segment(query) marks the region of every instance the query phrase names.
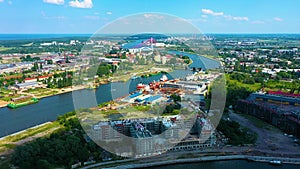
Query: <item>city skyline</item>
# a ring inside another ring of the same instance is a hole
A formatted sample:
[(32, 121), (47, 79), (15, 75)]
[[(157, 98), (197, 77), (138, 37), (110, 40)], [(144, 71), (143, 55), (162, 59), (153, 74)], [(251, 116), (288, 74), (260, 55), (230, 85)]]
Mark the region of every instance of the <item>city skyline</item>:
[(257, 0), (240, 2), (236, 0), (221, 2), (205, 0), (199, 1), (175, 1), (165, 0), (139, 1), (135, 0), (125, 1), (85, 0), (81, 1), (77, 0), (39, 0), (28, 2), (17, 0), (0, 0), (0, 19), (3, 21), (0, 29), (1, 34), (22, 33), (47, 33), (54, 34), (67, 33), (92, 34), (107, 24), (112, 22), (118, 18), (139, 13), (161, 13), (168, 14), (182, 18), (193, 24), (204, 33), (300, 33), (299, 29), (300, 25), (300, 15), (296, 7), (300, 5), (300, 1), (290, 0), (285, 2), (278, 0), (272, 1), (272, 5), (268, 0), (259, 1)]

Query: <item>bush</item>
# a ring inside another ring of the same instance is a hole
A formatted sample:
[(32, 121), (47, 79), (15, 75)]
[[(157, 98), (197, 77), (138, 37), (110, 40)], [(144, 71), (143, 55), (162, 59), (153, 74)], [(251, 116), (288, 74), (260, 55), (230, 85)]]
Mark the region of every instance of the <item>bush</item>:
[(217, 128), (217, 130), (221, 131), (229, 140), (228, 144), (234, 145), (253, 144), (256, 142), (257, 138), (257, 134), (244, 127), (240, 126), (240, 124), (236, 122), (232, 121), (229, 121), (221, 120)]

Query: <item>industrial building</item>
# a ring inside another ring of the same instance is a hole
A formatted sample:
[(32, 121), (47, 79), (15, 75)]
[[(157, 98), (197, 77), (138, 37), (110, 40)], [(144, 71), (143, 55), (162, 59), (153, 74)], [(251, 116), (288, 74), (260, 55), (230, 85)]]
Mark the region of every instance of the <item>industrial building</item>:
[(252, 115), (265, 121), (281, 129), (285, 132), (296, 136), (300, 139), (300, 99), (296, 97), (290, 97), (282, 95), (278, 95), (258, 93), (253, 93), (245, 100), (239, 100), (235, 109), (240, 112)]
[(34, 81), (32, 82), (27, 82), (23, 83), (15, 84), (15, 87), (20, 90), (22, 89), (26, 89), (38, 87), (39, 86), (38, 82)]

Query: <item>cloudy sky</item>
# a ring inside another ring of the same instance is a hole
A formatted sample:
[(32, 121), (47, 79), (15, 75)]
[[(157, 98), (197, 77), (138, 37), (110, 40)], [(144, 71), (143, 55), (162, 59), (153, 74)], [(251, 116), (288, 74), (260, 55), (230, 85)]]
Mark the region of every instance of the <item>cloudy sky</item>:
[(94, 33), (106, 24), (113, 22), (118, 18), (138, 13), (151, 12), (168, 14), (182, 18), (193, 24), (204, 33), (300, 33), (300, 0), (204, 0), (29, 0), (0, 0), (0, 34), (13, 33), (75, 33)]

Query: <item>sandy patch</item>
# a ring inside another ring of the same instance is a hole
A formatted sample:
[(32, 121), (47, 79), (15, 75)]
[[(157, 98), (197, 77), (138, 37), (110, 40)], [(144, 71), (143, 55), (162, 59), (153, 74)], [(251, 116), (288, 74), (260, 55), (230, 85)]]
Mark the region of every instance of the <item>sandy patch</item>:
[(0, 101), (0, 107), (6, 107), (9, 102), (8, 102), (1, 100)]

